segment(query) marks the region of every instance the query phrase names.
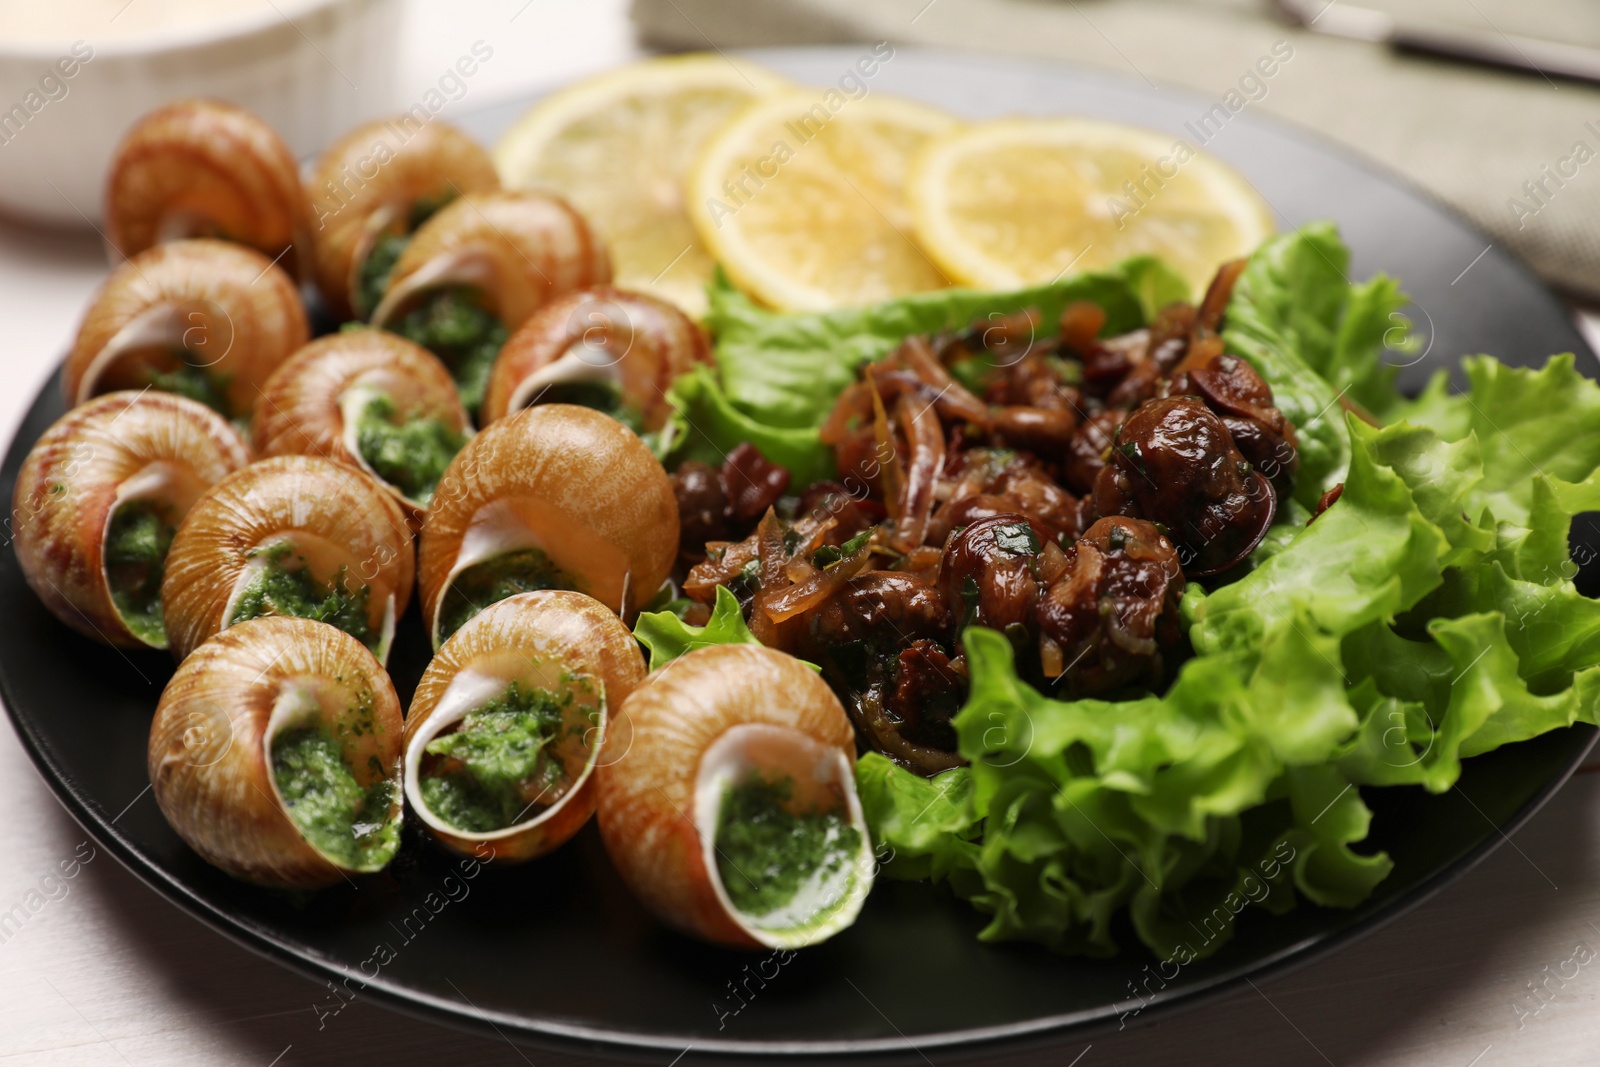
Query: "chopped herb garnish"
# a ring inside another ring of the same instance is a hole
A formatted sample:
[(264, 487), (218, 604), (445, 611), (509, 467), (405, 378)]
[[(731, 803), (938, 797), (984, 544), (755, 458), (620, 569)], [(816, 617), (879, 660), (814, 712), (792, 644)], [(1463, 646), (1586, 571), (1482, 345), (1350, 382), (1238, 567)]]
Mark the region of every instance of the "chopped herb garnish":
[(1036, 556), (1041, 550), (1041, 545), (1030, 524), (1025, 521), (996, 527), (995, 540), (997, 547), (1013, 555), (1021, 555)]
[(828, 568), (858, 552), (870, 539), (873, 531), (869, 529), (857, 534), (838, 546), (824, 545), (818, 548), (812, 555), (813, 566)]

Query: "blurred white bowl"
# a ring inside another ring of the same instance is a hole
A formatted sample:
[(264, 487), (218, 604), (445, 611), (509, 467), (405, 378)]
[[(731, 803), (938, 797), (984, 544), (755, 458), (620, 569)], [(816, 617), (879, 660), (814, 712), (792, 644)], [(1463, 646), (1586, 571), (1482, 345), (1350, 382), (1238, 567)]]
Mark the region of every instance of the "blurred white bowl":
[[(160, 104), (183, 97), (210, 96), (248, 107), (274, 125), (299, 157), (316, 153), (349, 127), (384, 112), (391, 105), (400, 20), (398, 0), (245, 0), (225, 14), (198, 0), (116, 0), (114, 18), (88, 18), (60, 3), (53, 15), (0, 13), (0, 212), (37, 221), (78, 225), (100, 218), (105, 177), (113, 149), (132, 122)], [(65, 22), (61, 39), (47, 39), (46, 19)], [(79, 0), (78, 8), (107, 8), (109, 0)]]

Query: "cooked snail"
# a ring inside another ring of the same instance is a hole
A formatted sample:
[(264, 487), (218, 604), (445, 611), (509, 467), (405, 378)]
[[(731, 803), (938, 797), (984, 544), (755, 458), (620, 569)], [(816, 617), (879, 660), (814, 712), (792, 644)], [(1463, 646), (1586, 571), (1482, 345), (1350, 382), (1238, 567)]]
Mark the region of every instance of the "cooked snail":
[(335, 315), (368, 317), (378, 302), (390, 270), (413, 232), (438, 210), (457, 196), (488, 192), (499, 189), (499, 177), (489, 153), (459, 129), (437, 119), (413, 130), (414, 121), (405, 116), (358, 126), (334, 143), (319, 159), (309, 185), (316, 242), (316, 283)]
[(605, 411), (641, 432), (661, 429), (672, 410), (665, 393), (675, 378), (711, 358), (706, 334), (678, 308), (647, 295), (602, 287), (567, 294), (546, 304), (521, 325), (502, 348), (490, 375), (480, 420), (487, 423), (517, 409), (539, 403), (575, 403)]
[(122, 392), (102, 396), (68, 412), (42, 435), (25, 459), (15, 485), (12, 518), (18, 561), (31, 587), (58, 618), (80, 632), (113, 645), (167, 647), (160, 592), (164, 565), (173, 533), (196, 499), (216, 482), (250, 461), (248, 446), (225, 420), (200, 404), (170, 394)]
[(428, 504), (440, 476), (471, 431), (448, 370), (426, 350), (396, 335), (373, 329), (357, 329), (326, 336), (308, 344), (283, 364), (265, 385), (253, 419), (253, 438), (260, 455), (300, 454), (317, 455), (358, 466), (377, 478), (418, 515)]
[(1062, 665), (1056, 680), (1077, 696), (1099, 696), (1130, 685), (1159, 686), (1174, 655), (1182, 648), (1183, 629), (1177, 609), (1186, 585), (1178, 549), (1150, 522), (1122, 516), (1099, 518), (1066, 552), (1062, 573), (1039, 597), (1034, 609), (1042, 634), (1058, 651), (1056, 657)]
[(873, 884), (872, 850), (854, 783), (855, 737), (849, 719), (827, 683), (797, 659), (757, 645), (718, 645), (695, 650), (658, 672), (623, 703), (609, 729), (631, 742), (624, 753), (607, 756), (598, 771), (598, 819), (605, 846), (623, 879), (649, 910), (676, 928), (709, 941), (741, 947), (793, 948), (822, 941), (852, 923)]
[(128, 131), (114, 153), (107, 183), (104, 214), (113, 261), (135, 256), (161, 243), (195, 237), (214, 237), (256, 249), (297, 277), (309, 266), (310, 256), (305, 200), (294, 155), (272, 127), (253, 112), (221, 101), (201, 99), (174, 102), (147, 114)]
[(1218, 574), (1242, 561), (1263, 540), (1275, 517), (1277, 498), (1269, 478), (1243, 457), (1226, 425), (1196, 396), (1173, 396), (1148, 401), (1134, 410), (1118, 428), (1108, 464), (1097, 474), (1093, 501), (1101, 515), (1125, 515), (1148, 519), (1168, 530), (1188, 575)]
[(624, 615), (646, 604), (668, 576), (676, 556), (679, 530), (676, 502), (668, 476), (642, 441), (619, 422), (594, 410), (571, 405), (548, 405), (522, 410), (487, 427), (459, 452), (439, 483), (421, 533), (419, 575), (424, 620), (436, 648), (482, 607), (516, 593), (539, 589), (570, 589), (587, 594)]
[(353, 638), (323, 623), (294, 618), (263, 618), (240, 623), (207, 642), (179, 666), (163, 692), (151, 725), (147, 766), (156, 801), (171, 826), (203, 859), (238, 878), (273, 887), (318, 888), (385, 867), (399, 846), (401, 815), (400, 766), (403, 726), (399, 702), (390, 679), (370, 652)]
[(470, 412), (481, 404), (491, 364), (507, 336), (553, 296), (611, 280), (610, 258), (583, 217), (559, 197), (529, 192), (503, 192), (459, 197), (418, 228), (390, 271), (383, 295), (372, 315), (372, 322), (406, 336), (434, 352), (451, 368)]
[(579, 830), (594, 812), (593, 775), (606, 738), (606, 716), (643, 681), (646, 671), (638, 643), (614, 613), (592, 598), (565, 590), (522, 593), (486, 607), (445, 642), (420, 681), (406, 720), (404, 769), (407, 800), (431, 835), (449, 848), (469, 856), (486, 846), (496, 858), (526, 861), (558, 847)]
[(213, 635), (245, 620), (266, 615), (291, 615), (326, 621), (355, 636), (381, 660), (386, 659), (395, 624), (410, 599), (414, 568), (412, 540), (404, 511), (391, 494), (363, 471), (314, 456), (280, 456), (259, 461), (223, 479), (197, 500), (174, 537), (162, 583), (165, 622), (174, 655), (181, 661)]
[(214, 240), (190, 240), (152, 248), (114, 270), (93, 299), (64, 364), (63, 385), (69, 407), (102, 392), (149, 387), (188, 396), (233, 418), (248, 417), (266, 380), (280, 363), (308, 340), (307, 319), (294, 283), (265, 257), (248, 249)]

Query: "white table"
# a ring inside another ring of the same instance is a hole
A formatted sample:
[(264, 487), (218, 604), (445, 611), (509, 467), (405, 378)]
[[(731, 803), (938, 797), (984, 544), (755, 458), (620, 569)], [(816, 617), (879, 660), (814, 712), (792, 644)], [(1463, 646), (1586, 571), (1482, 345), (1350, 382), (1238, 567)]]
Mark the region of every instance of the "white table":
[[(1333, 958), (1170, 1021), (1064, 1045), (1055, 1052), (988, 1062), (1080, 1064), (1086, 1066), (1391, 1064), (1487, 1067), (1512, 1064), (1591, 1065), (1600, 1061), (1600, 787), (1597, 762), (1585, 768), (1519, 835), (1472, 873), (1406, 918)], [(603, 1061), (558, 1056), (460, 1034), (358, 1000), (319, 1028), (321, 988), (233, 944), (169, 904), (100, 851), (67, 882), (43, 882), (63, 861), (91, 854), (86, 836), (59, 806), (6, 726), (0, 740), (0, 912), (40, 889), (55, 894), (20, 930), (0, 943), (0, 1067), (64, 1064), (178, 1065), (384, 1062), (560, 1065)], [(429, 8), (415, 0), (402, 63), (420, 86), (455, 56), (457, 40), (489, 39), (498, 57), (478, 87), (478, 103), (516, 96), (634, 56), (622, 0), (537, 0), (512, 22), (525, 0)], [(0, 377), (0, 439), (7, 440), (71, 336), (89, 295), (106, 271), (95, 235), (45, 232), (0, 224)], [(1534, 999), (1533, 987), (1564, 966), (1581, 942), (1579, 974)], [(934, 1052), (928, 1061), (943, 1064), (957, 1057)]]

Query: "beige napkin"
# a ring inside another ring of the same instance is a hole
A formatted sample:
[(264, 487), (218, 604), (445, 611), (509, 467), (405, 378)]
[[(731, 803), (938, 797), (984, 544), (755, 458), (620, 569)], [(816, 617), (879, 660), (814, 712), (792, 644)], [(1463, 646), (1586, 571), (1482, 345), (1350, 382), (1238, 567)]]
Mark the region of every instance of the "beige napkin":
[[(1580, 299), (1600, 303), (1600, 88), (1391, 52), (1385, 46), (1335, 39), (1288, 27), (1276, 18), (1268, 0), (760, 0), (634, 0), (633, 15), (644, 44), (670, 50), (881, 40), (1052, 58), (1114, 71), (1220, 98), (1278, 40), (1290, 41), (1295, 55), (1271, 81), (1268, 94), (1250, 106), (1315, 130), (1396, 171), (1462, 212), (1558, 288)], [(1400, 16), (1600, 47), (1600, 2), (1576, 0), (1361, 0)]]

